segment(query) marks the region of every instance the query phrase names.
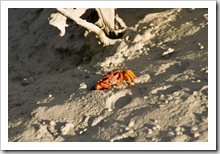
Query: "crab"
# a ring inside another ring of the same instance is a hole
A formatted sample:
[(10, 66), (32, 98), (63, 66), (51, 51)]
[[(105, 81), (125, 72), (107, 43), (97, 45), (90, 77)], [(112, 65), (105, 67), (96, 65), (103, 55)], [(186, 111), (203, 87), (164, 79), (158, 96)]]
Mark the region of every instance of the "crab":
[(130, 70), (126, 70), (122, 71), (118, 69), (117, 69), (113, 71), (108, 73), (101, 78), (98, 82), (95, 87), (96, 90), (111, 89), (111, 88), (119, 86), (121, 84), (126, 83), (124, 84), (128, 83), (130, 86), (134, 84), (133, 83), (134, 79), (136, 79), (136, 75)]

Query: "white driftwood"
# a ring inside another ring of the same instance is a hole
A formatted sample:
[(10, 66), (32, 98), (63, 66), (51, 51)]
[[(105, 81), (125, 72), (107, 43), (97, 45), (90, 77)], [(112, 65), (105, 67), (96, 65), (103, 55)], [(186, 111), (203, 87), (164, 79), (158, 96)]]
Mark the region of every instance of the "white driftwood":
[(101, 42), (105, 45), (109, 45), (115, 43), (115, 40), (112, 40), (107, 37), (102, 29), (101, 29), (97, 26), (82, 19), (78, 16), (74, 14), (74, 10), (72, 9), (57, 8), (58, 11), (65, 16), (73, 20), (79, 25), (89, 30), (90, 31), (94, 32), (99, 38)]
[(72, 14), (73, 15), (77, 17), (79, 17), (83, 15), (85, 13), (88, 8), (81, 8), (73, 9), (69, 8), (65, 10), (69, 10)]
[[(119, 33), (123, 33), (126, 29), (127, 26), (126, 25), (122, 19), (117, 15), (119, 14), (115, 14), (115, 9), (113, 8), (96, 8), (95, 10), (97, 11), (99, 18), (98, 22), (96, 22), (97, 25), (102, 28), (107, 36), (118, 37)], [(116, 36), (111, 36), (114, 35)]]
[[(58, 28), (60, 31), (60, 35), (61, 37), (65, 35), (66, 30), (66, 26), (67, 27), (70, 25), (66, 24), (67, 17), (60, 13), (54, 13), (52, 14), (51, 14), (49, 22), (49, 24), (53, 26)], [(71, 8), (67, 9), (67, 10), (71, 11), (73, 15), (79, 17), (83, 15), (88, 8), (84, 8), (72, 9)]]
[(69, 25), (66, 24), (67, 17), (66, 17), (59, 13), (53, 13), (53, 15), (52, 13), (50, 17), (51, 19), (49, 20), (49, 24), (56, 27), (60, 30), (60, 35), (61, 37), (65, 35), (65, 28), (69, 26)]
[(113, 8), (96, 8), (97, 13), (98, 13), (99, 18), (99, 22), (101, 25), (99, 26), (103, 27), (105, 32), (109, 35), (110, 32), (113, 31), (114, 31), (115, 21), (115, 9)]

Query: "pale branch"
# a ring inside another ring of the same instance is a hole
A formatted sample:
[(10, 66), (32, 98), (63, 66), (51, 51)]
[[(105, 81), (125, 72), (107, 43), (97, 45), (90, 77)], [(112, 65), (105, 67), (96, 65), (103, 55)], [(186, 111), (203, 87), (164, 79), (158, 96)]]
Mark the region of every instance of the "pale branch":
[(65, 10), (69, 10), (73, 16), (79, 17), (83, 15), (86, 11), (88, 8), (82, 8), (72, 9), (69, 8)]
[(49, 24), (53, 26), (58, 28), (60, 31), (60, 35), (61, 37), (65, 35), (66, 27), (70, 26), (66, 24), (67, 17), (66, 17), (59, 13), (54, 13), (52, 14), (51, 14), (49, 22)]
[(113, 37), (117, 38), (119, 35), (119, 34), (124, 32), (125, 31), (127, 26), (126, 25), (122, 19), (117, 15), (119, 14), (115, 14), (115, 9), (113, 8), (95, 8), (96, 12), (98, 13), (99, 19), (96, 23), (96, 25), (97, 25), (103, 29), (105, 33), (109, 38), (109, 36), (115, 38)]
[(109, 36), (109, 33), (114, 31), (115, 21), (115, 9), (113, 8), (96, 8), (95, 10), (97, 11), (99, 18), (100, 27), (104, 28), (104, 30)]
[(67, 9), (69, 10), (62, 8), (57, 8), (57, 9), (60, 13), (76, 22), (76, 24), (77, 24), (85, 28), (90, 31), (94, 32), (99, 38), (101, 42), (105, 45), (107, 45), (115, 43), (115, 40), (112, 40), (107, 37), (102, 29), (101, 29), (97, 26), (82, 19), (77, 16), (75, 16), (74, 11), (74, 10)]

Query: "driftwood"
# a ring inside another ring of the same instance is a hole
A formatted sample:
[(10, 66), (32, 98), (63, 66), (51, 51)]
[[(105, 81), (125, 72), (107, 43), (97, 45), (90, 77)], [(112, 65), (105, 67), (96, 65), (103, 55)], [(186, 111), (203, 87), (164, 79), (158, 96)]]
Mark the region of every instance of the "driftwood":
[(100, 26), (98, 27), (102, 27), (102, 28), (108, 37), (109, 36), (111, 38), (119, 38), (120, 33), (123, 33), (125, 31), (126, 27), (125, 23), (123, 21), (119, 16), (115, 14), (115, 9), (111, 8), (97, 8), (96, 10), (98, 14), (99, 18), (99, 21), (96, 23)]
[(126, 26), (121, 18), (116, 15), (115, 14), (115, 9), (106, 9), (98, 8), (94, 10), (96, 10), (99, 17), (99, 20), (94, 24), (80, 18), (85, 12), (88, 8), (82, 9), (71, 9), (57, 8), (57, 9), (59, 13), (52, 14), (49, 23), (54, 26), (58, 28), (60, 31), (60, 36), (63, 36), (65, 33), (65, 28), (69, 26), (66, 23), (67, 17), (71, 19), (77, 23), (75, 24), (77, 24), (87, 29), (88, 31), (93, 32), (97, 35), (100, 41), (103, 45), (107, 45), (114, 44), (116, 40), (111, 38), (117, 38), (121, 32), (122, 34), (126, 28)]

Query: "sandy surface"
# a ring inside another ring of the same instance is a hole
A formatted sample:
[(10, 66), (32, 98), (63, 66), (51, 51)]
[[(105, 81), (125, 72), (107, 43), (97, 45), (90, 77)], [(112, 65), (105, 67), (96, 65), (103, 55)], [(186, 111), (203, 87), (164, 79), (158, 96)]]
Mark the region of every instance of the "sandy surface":
[[(121, 39), (113, 45), (105, 47), (99, 44), (94, 34), (88, 33), (82, 28), (70, 21), (64, 37), (59, 37), (59, 30), (48, 24), (48, 19), (55, 9), (9, 9), (9, 105), (9, 135), (9, 141), (15, 142), (32, 141), (56, 141), (79, 142), (90, 141), (107, 142), (114, 141), (135, 142), (139, 141), (148, 142), (174, 142), (178, 141), (207, 142), (208, 136), (208, 9), (118, 9), (117, 12), (127, 25), (128, 29)], [(125, 88), (100, 91), (93, 90), (95, 85), (104, 74), (118, 68), (122, 70), (129, 69), (133, 71), (137, 77), (133, 86)]]

